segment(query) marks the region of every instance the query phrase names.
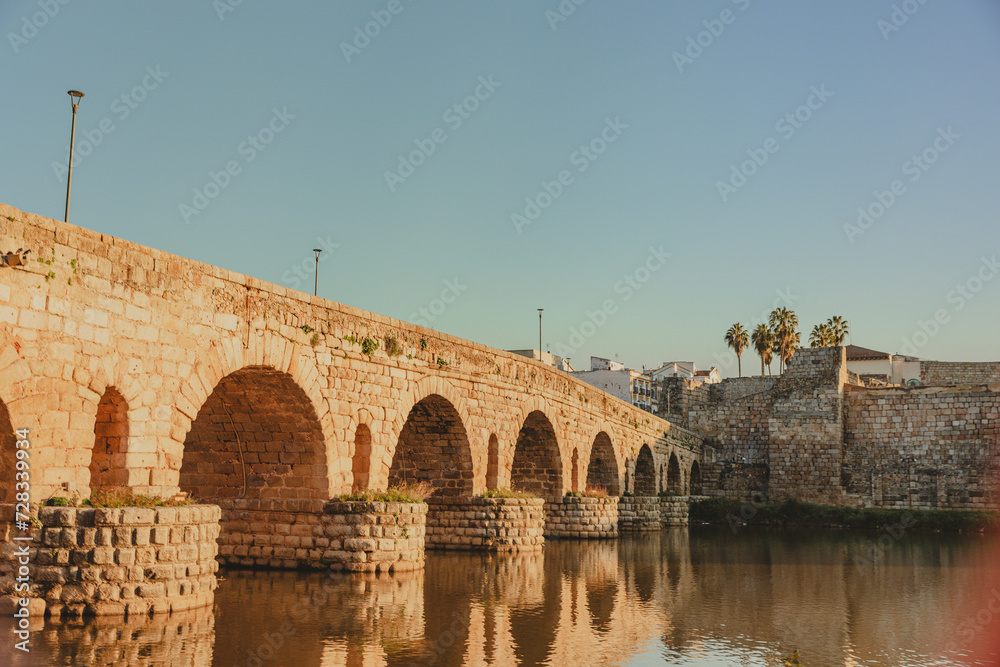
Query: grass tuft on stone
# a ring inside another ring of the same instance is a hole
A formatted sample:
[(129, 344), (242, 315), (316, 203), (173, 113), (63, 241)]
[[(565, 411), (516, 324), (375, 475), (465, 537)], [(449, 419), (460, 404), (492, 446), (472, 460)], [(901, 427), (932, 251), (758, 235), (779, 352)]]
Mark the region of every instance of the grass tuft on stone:
[(420, 503), (425, 501), (433, 492), (433, 487), (425, 482), (399, 484), (384, 491), (369, 490), (340, 495), (338, 500), (342, 502), (354, 501), (371, 502), (391, 502)]
[(480, 496), (483, 498), (499, 498), (522, 499), (528, 499), (538, 497), (533, 494), (525, 491), (508, 488), (501, 489), (492, 489), (485, 492)]
[(45, 506), (110, 508), (133, 507), (151, 508), (158, 507), (191, 505), (192, 501), (185, 498), (181, 499), (175, 498), (166, 499), (156, 498), (134, 493), (131, 489), (121, 487), (106, 489), (94, 490), (89, 498), (80, 499), (57, 496), (45, 500)]

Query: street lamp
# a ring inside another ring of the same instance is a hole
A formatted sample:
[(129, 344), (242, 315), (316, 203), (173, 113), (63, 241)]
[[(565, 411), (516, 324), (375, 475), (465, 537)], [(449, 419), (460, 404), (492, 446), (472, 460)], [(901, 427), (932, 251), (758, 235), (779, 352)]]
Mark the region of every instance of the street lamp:
[(315, 255), (316, 264), (315, 275), (314, 291), (314, 295), (318, 295), (318, 267), (320, 256), (322, 249), (313, 248), (313, 251)]
[(72, 177), (73, 158), (75, 139), (75, 130), (77, 111), (80, 101), (85, 94), (79, 91), (71, 90), (67, 92), (71, 96), (72, 110), (72, 118), (71, 141), (69, 157), (67, 189), (64, 221), (68, 222), (68, 218), (70, 206), (70, 197)]
[(543, 309), (539, 307), (538, 311), (539, 315), (539, 361), (544, 361), (542, 356), (543, 352), (542, 343), (542, 315)]

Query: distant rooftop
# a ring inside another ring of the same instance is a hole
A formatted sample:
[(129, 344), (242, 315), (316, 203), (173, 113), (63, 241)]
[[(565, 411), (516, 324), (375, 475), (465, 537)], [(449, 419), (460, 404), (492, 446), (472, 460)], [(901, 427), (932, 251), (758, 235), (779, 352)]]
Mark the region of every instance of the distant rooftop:
[(846, 357), (848, 361), (873, 360), (890, 359), (891, 355), (888, 353), (874, 350), (854, 345), (846, 345)]

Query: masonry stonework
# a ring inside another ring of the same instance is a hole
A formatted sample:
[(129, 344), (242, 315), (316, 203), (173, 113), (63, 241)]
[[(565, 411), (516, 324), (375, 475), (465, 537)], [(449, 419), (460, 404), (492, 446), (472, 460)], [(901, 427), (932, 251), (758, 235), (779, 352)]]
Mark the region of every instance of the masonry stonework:
[(988, 378), (998, 364), (921, 363), (935, 383), (953, 386), (865, 387), (850, 382), (843, 348), (799, 349), (781, 377), (753, 382), (724, 380), (721, 386), (700, 386), (671, 379), (660, 393), (672, 399), (671, 418), (704, 436), (703, 466), (707, 494), (755, 501), (796, 499), (836, 505), (1000, 510), (1000, 384), (953, 384), (975, 378)]
[(640, 447), (649, 445), (658, 472), (672, 453), (688, 466), (700, 456), (701, 438), (548, 366), (535, 361), (102, 234), (0, 205), (0, 247), (32, 249), (32, 261), (21, 267), (0, 269), (0, 474), (9, 479), (14, 428), (31, 431), (34, 501), (56, 494), (85, 497), (100, 484), (129, 486), (136, 493), (170, 498), (181, 488), (196, 499), (328, 500), (353, 490), (383, 489), (396, 480), (427, 481), (440, 494), (474, 495), (520, 483), (559, 497), (592, 479), (622, 490)]
[[(41, 507), (37, 512), (38, 528), (33, 529), (29, 560), (31, 587), (27, 597), (41, 602), (33, 611), (55, 616), (164, 614), (213, 604), (214, 600), (219, 508), (209, 505), (150, 508)], [(8, 536), (0, 545), (0, 595), (10, 596), (14, 593), (16, 560), (12, 555), (19, 546), (27, 543), (8, 540), (14, 529), (14, 505), (2, 504), (0, 508), (0, 536)]]
[(617, 537), (619, 517), (618, 507), (620, 498), (610, 496), (608, 497), (568, 497), (547, 499), (544, 506), (545, 516), (545, 537), (588, 539)]

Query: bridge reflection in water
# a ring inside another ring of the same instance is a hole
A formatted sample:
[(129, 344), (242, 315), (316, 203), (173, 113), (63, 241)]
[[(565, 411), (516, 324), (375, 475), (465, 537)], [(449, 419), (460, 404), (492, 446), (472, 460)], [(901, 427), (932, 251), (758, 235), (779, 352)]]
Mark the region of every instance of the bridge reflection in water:
[[(975, 642), (1000, 635), (999, 538), (905, 535), (871, 562), (870, 534), (730, 532), (725, 529), (684, 528), (613, 541), (548, 541), (543, 552), (515, 555), (429, 552), (425, 570), (389, 576), (227, 571), (217, 592), (215, 609), (195, 610), (163, 618), (37, 623), (30, 654), (14, 655), (7, 640), (0, 650), (3, 665), (239, 666), (292, 665), (296, 667), (441, 665), (772, 664), (779, 654), (798, 648), (806, 665), (859, 665), (996, 664), (1000, 655), (984, 653)], [(932, 661), (950, 643), (956, 651), (950, 660)], [(1, 619), (0, 632), (9, 637), (9, 619)]]

